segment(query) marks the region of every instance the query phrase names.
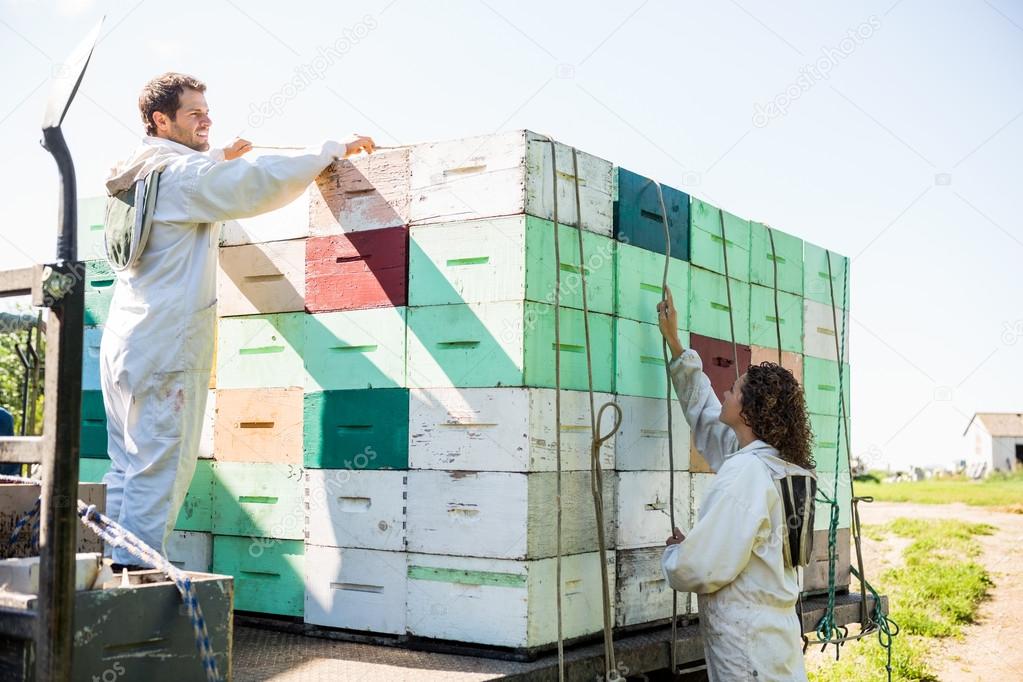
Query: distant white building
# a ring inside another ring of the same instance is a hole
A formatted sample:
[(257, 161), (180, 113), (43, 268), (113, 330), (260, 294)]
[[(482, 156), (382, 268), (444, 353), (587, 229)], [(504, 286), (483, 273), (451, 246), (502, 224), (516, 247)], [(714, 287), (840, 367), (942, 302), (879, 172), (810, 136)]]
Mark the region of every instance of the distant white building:
[(1023, 469), (1023, 413), (975, 413), (964, 433), (967, 445), (966, 463), (968, 473), (976, 478), (997, 471), (1007, 472), (1016, 469)]

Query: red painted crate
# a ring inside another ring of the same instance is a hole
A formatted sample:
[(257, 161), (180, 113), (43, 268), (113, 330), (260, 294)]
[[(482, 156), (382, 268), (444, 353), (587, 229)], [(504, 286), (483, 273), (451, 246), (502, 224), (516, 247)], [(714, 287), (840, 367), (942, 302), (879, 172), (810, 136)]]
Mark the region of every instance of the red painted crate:
[[(690, 347), (700, 355), (703, 363), (703, 369), (710, 379), (712, 387), (719, 400), (723, 400), (724, 392), (732, 387), (736, 379), (736, 374), (733, 356), (733, 348), (730, 341), (720, 340), (696, 334), (690, 334)], [(740, 375), (747, 370), (751, 362), (751, 346), (738, 344), (736, 348)]]
[(407, 254), (408, 232), (406, 227), (398, 227), (309, 238), (306, 244), (306, 310), (312, 313), (385, 307), (405, 306), (407, 298), (408, 261)]

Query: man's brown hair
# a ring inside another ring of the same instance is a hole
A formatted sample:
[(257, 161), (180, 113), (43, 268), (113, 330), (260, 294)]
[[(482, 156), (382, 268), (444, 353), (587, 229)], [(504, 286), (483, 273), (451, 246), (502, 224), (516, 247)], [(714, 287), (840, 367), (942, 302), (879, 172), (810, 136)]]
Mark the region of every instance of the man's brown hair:
[(185, 89), (193, 89), (204, 93), (206, 89), (206, 84), (191, 76), (173, 72), (167, 72), (153, 79), (147, 83), (139, 97), (139, 108), (147, 135), (154, 136), (157, 130), (153, 117), (154, 112), (158, 111), (173, 119), (180, 106), (180, 96)]

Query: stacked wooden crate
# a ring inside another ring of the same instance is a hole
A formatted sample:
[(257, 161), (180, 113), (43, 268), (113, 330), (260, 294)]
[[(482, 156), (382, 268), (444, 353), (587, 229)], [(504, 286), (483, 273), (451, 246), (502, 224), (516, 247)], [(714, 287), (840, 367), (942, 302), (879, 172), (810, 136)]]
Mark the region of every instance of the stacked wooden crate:
[[(826, 251), (737, 217), (681, 192), (591, 156), (524, 130), (385, 151), (331, 165), (310, 190), (309, 222), (265, 225), (258, 233), (237, 223), (224, 226), (220, 256), (217, 361), (204, 450), (215, 459), (200, 461), (168, 552), (176, 563), (234, 575), (238, 610), (304, 618), (311, 625), (529, 649), (555, 642), (557, 434), (561, 441), (562, 582), (564, 633), (568, 640), (600, 632), (603, 623), (598, 532), (604, 533), (613, 623), (621, 629), (669, 618), (673, 598), (659, 567), (672, 507), (677, 525), (690, 528), (714, 473), (691, 445), (690, 430), (668, 386), (656, 313), (666, 258), (683, 341), (699, 351), (718, 395), (734, 381), (733, 333), (740, 367), (778, 357), (807, 383), (823, 488), (831, 491), (837, 430), (837, 380)], [(601, 446), (605, 527), (598, 530), (591, 487), (591, 376), (595, 409), (613, 399), (622, 410), (621, 428)], [(841, 287), (846, 260), (833, 256), (833, 283)], [(843, 528), (848, 528), (848, 485), (840, 489)], [(678, 613), (696, 612), (696, 599), (682, 594)], [(819, 508), (817, 529), (827, 529), (827, 509)], [(560, 364), (560, 393), (556, 392), (555, 356)]]

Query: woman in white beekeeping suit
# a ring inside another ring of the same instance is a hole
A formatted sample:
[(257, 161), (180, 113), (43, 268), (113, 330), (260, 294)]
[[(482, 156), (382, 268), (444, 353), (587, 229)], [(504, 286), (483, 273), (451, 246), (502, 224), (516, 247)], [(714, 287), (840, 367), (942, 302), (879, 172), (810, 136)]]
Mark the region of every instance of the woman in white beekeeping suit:
[(811, 551), (816, 483), (811, 452), (812, 436), (801, 387), (789, 371), (772, 362), (753, 366), (725, 392), (723, 402), (716, 397), (698, 354), (680, 344), (676, 315), (669, 290), (664, 301), (658, 305), (660, 329), (671, 349), (670, 375), (698, 449), (716, 473), (699, 510), (698, 517), (687, 536), (675, 528), (662, 558), (662, 569), (673, 589), (699, 595), (699, 617), (710, 681), (754, 680), (758, 682), (807, 680), (802, 653), (801, 627), (794, 608), (800, 591), (796, 567), (806, 565)]
[[(219, 222), (258, 215), (279, 208), (300, 196), (321, 171), (337, 159), (373, 149), (372, 139), (357, 136), (348, 143), (326, 141), (320, 148), (292, 156), (270, 155), (251, 161), (239, 157), (252, 147), (242, 139), (226, 149), (210, 151), (209, 134), (212, 125), (201, 81), (183, 74), (166, 73), (147, 83), (138, 101), (147, 136), (127, 159), (114, 168), (107, 182), (106, 253), (118, 276), (100, 351), (101, 382), (108, 425), (108, 450), (112, 467), (104, 479), (107, 486), (107, 514), (155, 549), (163, 551), (195, 469), (213, 355)], [(115, 568), (136, 568), (138, 560), (124, 549), (113, 549)], [(133, 219), (151, 203), (151, 221)]]

